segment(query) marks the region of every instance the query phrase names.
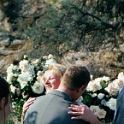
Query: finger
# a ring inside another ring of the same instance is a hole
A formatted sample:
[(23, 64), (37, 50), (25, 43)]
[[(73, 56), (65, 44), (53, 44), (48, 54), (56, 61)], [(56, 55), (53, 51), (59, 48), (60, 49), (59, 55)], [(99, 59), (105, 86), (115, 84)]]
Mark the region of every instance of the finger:
[(80, 112), (75, 112), (69, 111), (68, 114), (75, 115), (82, 115), (82, 113)]
[(75, 117), (71, 117), (71, 119), (82, 119), (82, 116), (77, 116)]
[(78, 105), (71, 104), (70, 106), (73, 107), (78, 107)]
[(30, 98), (29, 97), (28, 102), (36, 100), (36, 98)]
[(24, 115), (25, 113), (28, 109), (30, 107), (25, 107), (23, 111)]
[(80, 112), (81, 110), (81, 108), (79, 107), (68, 107), (68, 109), (73, 111)]
[(77, 111), (76, 108), (70, 107), (67, 108), (71, 111), (77, 112), (75, 111)]
[(89, 109), (89, 107), (85, 105), (81, 105), (80, 107), (82, 108), (86, 108)]

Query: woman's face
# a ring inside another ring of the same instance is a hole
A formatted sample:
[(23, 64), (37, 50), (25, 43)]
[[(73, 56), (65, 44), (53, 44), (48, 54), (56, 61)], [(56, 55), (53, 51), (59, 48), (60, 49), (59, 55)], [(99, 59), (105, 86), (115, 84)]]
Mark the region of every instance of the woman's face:
[(59, 74), (58, 74), (52, 70), (50, 71), (49, 71), (44, 74), (45, 86), (47, 93), (51, 90), (53, 89), (57, 89), (60, 83), (60, 78)]
[(11, 107), (11, 103), (10, 94), (8, 97), (8, 102), (5, 106), (5, 120), (6, 120), (11, 111), (12, 105)]

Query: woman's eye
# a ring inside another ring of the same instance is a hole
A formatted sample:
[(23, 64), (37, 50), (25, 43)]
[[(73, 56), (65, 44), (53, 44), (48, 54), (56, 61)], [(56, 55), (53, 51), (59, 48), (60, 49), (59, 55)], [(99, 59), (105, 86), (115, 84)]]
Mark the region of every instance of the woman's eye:
[(52, 79), (56, 79), (54, 78), (49, 78)]

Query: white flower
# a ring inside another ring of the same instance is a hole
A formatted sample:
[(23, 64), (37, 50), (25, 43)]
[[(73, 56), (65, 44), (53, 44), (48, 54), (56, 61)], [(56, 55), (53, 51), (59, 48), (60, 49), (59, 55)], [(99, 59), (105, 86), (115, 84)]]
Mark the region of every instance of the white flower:
[(93, 80), (89, 82), (87, 88), (86, 89), (87, 91), (91, 91), (94, 92), (99, 90), (103, 88), (102, 87), (99, 81), (97, 80)]
[(114, 83), (111, 83), (107, 85), (109, 86), (104, 89), (110, 94), (113, 95), (117, 95), (118, 91), (114, 86)]
[(25, 55), (24, 54), (24, 58), (27, 58), (29, 56)]
[(19, 88), (15, 88), (17, 89), (15, 91), (18, 96), (19, 96), (21, 92)]
[(10, 85), (11, 92), (15, 94), (16, 91), (16, 87), (12, 85)]
[(43, 56), (43, 59), (46, 59), (44, 60), (48, 59), (48, 56)]
[(28, 72), (22, 73), (19, 75), (18, 76), (18, 77), (17, 81), (21, 83), (23, 81), (27, 81), (25, 82), (32, 81), (33, 80), (33, 76), (34, 75), (30, 74), (29, 70)]
[(118, 91), (124, 86), (124, 82), (122, 80), (116, 79), (113, 81), (114, 88), (118, 89), (116, 90)]
[(23, 60), (19, 62), (19, 69), (23, 70), (21, 71), (24, 72), (28, 70), (28, 65), (29, 61), (27, 60)]
[(98, 99), (103, 99), (105, 95), (106, 94), (100, 93), (98, 95)]
[(110, 81), (110, 77), (104, 76), (103, 75), (102, 80), (103, 80), (107, 82)]
[(21, 81), (20, 84), (22, 90), (27, 84), (27, 82), (25, 81)]
[(52, 54), (49, 54), (48, 57), (48, 59), (53, 59), (54, 58)]
[(93, 75), (90, 75), (91, 81), (93, 79)]
[(117, 100), (113, 98), (110, 98), (108, 102), (106, 102), (106, 106), (108, 106), (111, 110), (115, 110), (116, 108), (116, 104)]
[(90, 110), (100, 119), (105, 118), (106, 114), (106, 111), (104, 109), (100, 109), (99, 106), (92, 106), (94, 105), (90, 106)]
[(103, 109), (99, 109), (97, 112), (97, 117), (100, 119), (105, 118), (106, 115), (106, 111)]
[(7, 82), (10, 83), (12, 82), (12, 79), (14, 74), (12, 72), (8, 74), (7, 77)]
[(28, 95), (24, 95), (24, 93), (22, 93), (22, 97), (25, 99), (28, 98)]
[(39, 64), (40, 60), (41, 59), (37, 59), (33, 61), (32, 60), (32, 64), (35, 66), (37, 66)]
[(38, 83), (37, 80), (32, 87), (33, 92), (39, 94), (43, 92), (44, 90), (44, 85), (42, 83)]
[(101, 99), (101, 104), (105, 106), (106, 106), (106, 100), (104, 98), (102, 101)]
[(47, 62), (44, 64), (49, 65), (54, 63), (58, 63), (53, 59), (49, 59), (45, 61)]
[(93, 93), (92, 95), (92, 99), (93, 98), (97, 96), (97, 93)]
[(14, 72), (12, 71), (17, 69), (17, 66), (16, 66), (12, 64), (7, 68), (7, 72), (6, 70), (7, 74), (12, 73)]
[(38, 71), (37, 74), (37, 76), (42, 76), (43, 74), (43, 72), (42, 71)]
[(96, 106), (92, 105), (91, 104), (90, 109), (97, 117), (97, 111), (100, 109), (99, 106)]
[(124, 81), (124, 76), (123, 72), (120, 72), (118, 75), (118, 79), (119, 79)]

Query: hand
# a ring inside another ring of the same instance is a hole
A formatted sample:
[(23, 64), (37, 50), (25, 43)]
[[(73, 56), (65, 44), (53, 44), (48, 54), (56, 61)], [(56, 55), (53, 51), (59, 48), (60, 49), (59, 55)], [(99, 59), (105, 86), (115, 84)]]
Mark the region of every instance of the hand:
[(36, 97), (31, 97), (24, 103), (22, 113), (22, 117), (24, 118), (26, 112), (31, 104), (33, 104), (36, 99)]
[(71, 105), (69, 108), (68, 106), (69, 112), (67, 113), (72, 115), (72, 118), (70, 119), (81, 119), (85, 121), (90, 122), (92, 124), (101, 124), (101, 123), (98, 119), (86, 105), (79, 106), (77, 105)]

